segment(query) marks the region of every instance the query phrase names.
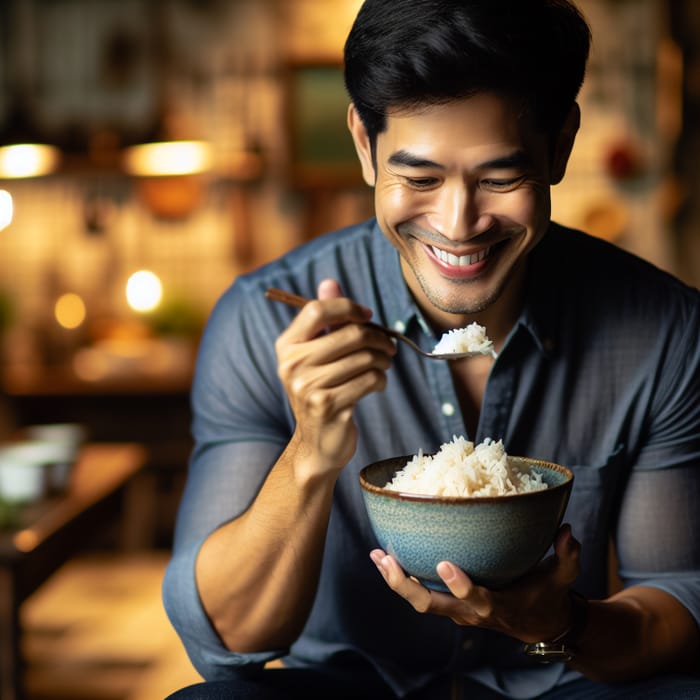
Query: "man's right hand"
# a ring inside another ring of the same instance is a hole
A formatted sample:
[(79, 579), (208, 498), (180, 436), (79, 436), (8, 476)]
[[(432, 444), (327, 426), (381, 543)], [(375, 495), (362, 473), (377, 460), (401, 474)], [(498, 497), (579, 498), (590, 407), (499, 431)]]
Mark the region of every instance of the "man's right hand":
[(364, 395), (383, 389), (395, 347), (387, 336), (366, 326), (370, 311), (342, 296), (338, 284), (328, 279), (319, 286), (319, 298), (306, 305), (276, 342), (278, 369), (296, 419), (296, 429), (289, 443), (270, 470), (255, 499), (244, 513), (215, 530), (202, 545), (196, 564), (197, 585), (205, 610), (226, 647), (241, 654), (286, 648), (300, 635), (315, 597), (336, 479), (356, 449), (357, 433), (353, 418), (353, 407)]
[(364, 396), (372, 392), (383, 390), (386, 384), (386, 372), (396, 351), (394, 344), (386, 335), (365, 325), (371, 315), (370, 310), (342, 296), (340, 286), (334, 280), (325, 280), (318, 287), (318, 299), (306, 305), (275, 342), (279, 375), (286, 389), (297, 424), (292, 443), (300, 458), (297, 463), (303, 471), (296, 476), (302, 480), (318, 478), (334, 471), (339, 472), (351, 458), (356, 448), (357, 433), (353, 418), (354, 405)]

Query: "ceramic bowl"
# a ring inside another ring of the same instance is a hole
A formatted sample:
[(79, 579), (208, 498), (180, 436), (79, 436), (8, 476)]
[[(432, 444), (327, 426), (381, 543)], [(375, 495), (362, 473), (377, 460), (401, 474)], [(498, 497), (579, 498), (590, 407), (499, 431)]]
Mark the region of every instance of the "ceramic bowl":
[(370, 522), (381, 548), (396, 558), (405, 571), (432, 589), (447, 590), (436, 571), (439, 561), (449, 560), (461, 568), (477, 583), (491, 588), (498, 588), (514, 581), (535, 566), (548, 550), (561, 523), (573, 483), (573, 474), (568, 468), (541, 460), (519, 457), (507, 457), (511, 462), (529, 466), (541, 474), (549, 488), (528, 493), (494, 497), (432, 497), (387, 490), (385, 486), (412, 457), (406, 456), (379, 461), (362, 469), (359, 478)]
[(48, 473), (48, 486), (51, 491), (60, 493), (65, 490), (68, 485), (71, 471), (81, 447), (86, 437), (86, 430), (83, 425), (76, 423), (57, 423), (27, 426), (25, 433), (30, 440), (50, 445), (50, 465)]
[(28, 503), (41, 498), (47, 494), (47, 471), (52, 459), (52, 445), (46, 442), (34, 441), (19, 441), (5, 444), (0, 448), (0, 500), (9, 503)]

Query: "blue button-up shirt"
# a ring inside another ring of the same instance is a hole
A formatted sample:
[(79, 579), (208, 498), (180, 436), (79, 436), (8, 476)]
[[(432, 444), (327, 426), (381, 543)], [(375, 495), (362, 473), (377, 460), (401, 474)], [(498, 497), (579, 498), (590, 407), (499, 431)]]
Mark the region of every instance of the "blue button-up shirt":
[(457, 434), (479, 443), (485, 438), (503, 439), (507, 452), (565, 464), (575, 472), (575, 483), (565, 518), (582, 544), (582, 571), (575, 587), (589, 598), (607, 597), (609, 541), (615, 541), (624, 585), (653, 585), (674, 595), (700, 621), (700, 294), (645, 262), (598, 239), (553, 224), (530, 258), (523, 310), (490, 371), (476, 435), (467, 435), (448, 363), (426, 361), (405, 347), (398, 347), (385, 391), (364, 397), (354, 410), (360, 437), (356, 453), (338, 478), (315, 602), (303, 633), (291, 648), (246, 655), (228, 652), (211, 626), (199, 600), (193, 571), (196, 554), (209, 532), (246, 510), (293, 432), (294, 418), (277, 374), (273, 342), (297, 311), (264, 298), (265, 289), (273, 285), (312, 298), (321, 279), (337, 278), (346, 295), (374, 310), (374, 321), (401, 327), (428, 351), (437, 341), (404, 283), (397, 254), (373, 220), (315, 240), (255, 272), (238, 278), (217, 304), (202, 340), (192, 395), (195, 445), (177, 524), (173, 557), (164, 580), (164, 604), (196, 667), (207, 679), (225, 679), (233, 667), (259, 664), (281, 655), (289, 665), (330, 663), (337, 652), (365, 657), (399, 693), (416, 688), (439, 673), (465, 673), (513, 697), (533, 697), (572, 674), (559, 665), (541, 667), (522, 656), (521, 643), (498, 633), (460, 626), (445, 618), (419, 614), (388, 588), (367, 555), (377, 545), (362, 500), (357, 473), (366, 464), (392, 456), (434, 451)]

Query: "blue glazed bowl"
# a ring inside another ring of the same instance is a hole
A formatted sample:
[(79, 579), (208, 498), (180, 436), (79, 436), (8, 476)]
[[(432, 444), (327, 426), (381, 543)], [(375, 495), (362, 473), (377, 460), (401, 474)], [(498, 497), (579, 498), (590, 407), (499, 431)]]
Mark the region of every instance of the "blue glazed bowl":
[(509, 461), (539, 471), (549, 488), (538, 491), (497, 497), (439, 497), (418, 495), (388, 490), (384, 487), (412, 457), (404, 456), (374, 463), (362, 469), (359, 478), (370, 522), (381, 548), (396, 558), (407, 574), (416, 577), (426, 586), (436, 590), (447, 590), (435, 569), (439, 561), (448, 560), (460, 567), (479, 585), (496, 588), (509, 584), (527, 572), (540, 561), (551, 545), (564, 515), (573, 483), (573, 474), (568, 468), (541, 460), (508, 456)]

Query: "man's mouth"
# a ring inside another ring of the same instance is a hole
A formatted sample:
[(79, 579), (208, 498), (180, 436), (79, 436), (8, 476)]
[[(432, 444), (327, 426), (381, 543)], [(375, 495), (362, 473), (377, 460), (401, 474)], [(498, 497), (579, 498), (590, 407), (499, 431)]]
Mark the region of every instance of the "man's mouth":
[(491, 251), (491, 247), (487, 247), (471, 255), (462, 255), (458, 256), (447, 252), (432, 245), (431, 244), (430, 248), (437, 259), (446, 264), (453, 267), (465, 267), (473, 265), (482, 261), (487, 258)]

